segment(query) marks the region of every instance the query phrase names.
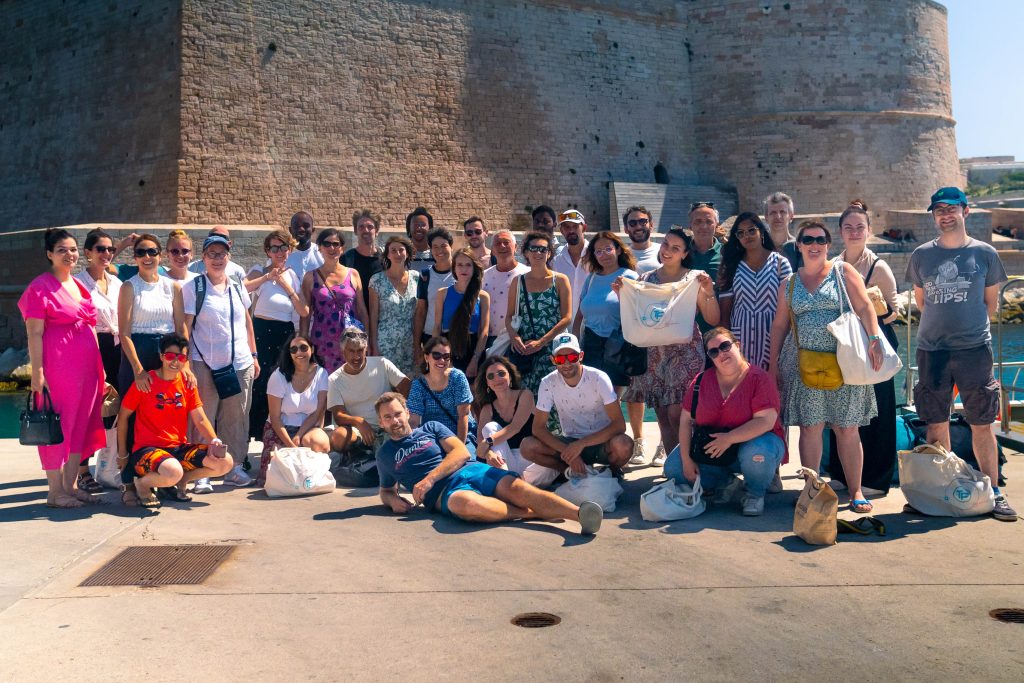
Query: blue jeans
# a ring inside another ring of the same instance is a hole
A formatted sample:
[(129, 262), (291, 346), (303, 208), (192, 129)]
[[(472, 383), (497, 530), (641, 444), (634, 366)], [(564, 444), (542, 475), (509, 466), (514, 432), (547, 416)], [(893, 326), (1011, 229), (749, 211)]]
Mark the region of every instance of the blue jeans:
[[(730, 466), (724, 467), (702, 464), (698, 464), (703, 489), (711, 491), (727, 484), (731, 473), (742, 473), (748, 494), (757, 497), (764, 496), (784, 456), (784, 444), (777, 435), (768, 432), (740, 445), (737, 460)], [(678, 445), (667, 457), (664, 467), (665, 476), (678, 482), (694, 483), (684, 478), (681, 454)]]

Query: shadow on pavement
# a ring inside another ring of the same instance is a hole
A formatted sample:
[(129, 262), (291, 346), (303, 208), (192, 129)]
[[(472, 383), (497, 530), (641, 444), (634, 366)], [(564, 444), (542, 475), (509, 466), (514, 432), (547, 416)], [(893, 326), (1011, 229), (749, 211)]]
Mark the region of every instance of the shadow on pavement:
[(27, 480), (20, 481), (0, 483), (0, 490), (15, 488), (26, 488), (38, 486), (46, 486), (48, 481), (44, 478)]
[[(108, 504), (104, 505), (96, 505), (73, 509), (64, 509), (48, 508), (45, 504), (45, 500), (41, 502), (9, 507), (0, 509), (0, 524), (36, 520), (47, 520), (55, 522), (75, 521), (101, 515), (129, 518), (139, 518), (153, 515), (159, 512), (159, 508), (153, 510), (136, 507), (128, 507), (122, 504), (116, 495), (102, 496)], [(185, 504), (176, 504), (182, 506), (196, 507), (195, 503), (191, 505)], [(40, 498), (45, 499), (45, 491)]]

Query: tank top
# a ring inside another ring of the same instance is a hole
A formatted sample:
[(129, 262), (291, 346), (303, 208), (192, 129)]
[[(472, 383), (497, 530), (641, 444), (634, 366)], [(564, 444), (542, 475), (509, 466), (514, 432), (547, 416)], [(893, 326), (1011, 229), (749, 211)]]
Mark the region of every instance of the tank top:
[[(507, 443), (511, 449), (518, 449), (523, 439), (532, 434), (532, 427), (534, 418), (532, 412), (527, 421), (517, 433), (507, 439)], [(498, 412), (496, 404), (492, 404), (492, 419), (503, 428), (507, 427), (510, 422), (505, 420)], [(513, 418), (518, 409), (519, 401), (522, 396), (522, 389), (516, 399), (513, 411)]]
[[(442, 331), (446, 332), (450, 329), (452, 320), (457, 310), (463, 299), (463, 294), (457, 291), (453, 285), (450, 285), (446, 292), (442, 314)], [(469, 332), (472, 334), (479, 332), (480, 316), (480, 301), (478, 295), (470, 320)]]
[(174, 331), (173, 311), (174, 281), (165, 276), (160, 275), (155, 283), (148, 283), (137, 274), (128, 280), (133, 289), (134, 299), (131, 320), (132, 333), (153, 334), (168, 334)]

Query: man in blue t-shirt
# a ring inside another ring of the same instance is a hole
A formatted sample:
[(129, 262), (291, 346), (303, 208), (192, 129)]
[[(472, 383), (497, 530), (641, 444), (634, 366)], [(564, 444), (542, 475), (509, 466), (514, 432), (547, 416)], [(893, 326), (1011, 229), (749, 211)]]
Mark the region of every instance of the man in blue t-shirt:
[[(376, 459), (380, 480), (380, 498), (394, 513), (405, 514), (421, 502), (428, 511), (435, 510), (463, 520), (490, 523), (519, 519), (570, 519), (580, 522), (582, 534), (594, 534), (599, 530), (603, 516), (601, 506), (587, 500), (578, 507), (555, 494), (541, 490), (525, 482), (515, 473), (478, 462), (469, 462), (470, 455), (464, 444), (446, 427), (436, 422), (428, 422), (414, 430), (411, 426), (405, 399), (400, 393), (386, 392), (376, 401), (375, 406), (381, 425), (390, 437), (377, 451)], [(399, 494), (398, 484), (412, 492), (415, 505)]]

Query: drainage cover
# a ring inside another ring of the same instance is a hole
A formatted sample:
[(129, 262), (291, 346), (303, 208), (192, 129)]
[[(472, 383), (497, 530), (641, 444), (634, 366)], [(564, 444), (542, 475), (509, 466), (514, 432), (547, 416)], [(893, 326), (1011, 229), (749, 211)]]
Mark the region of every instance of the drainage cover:
[(212, 574), (219, 564), (229, 557), (236, 546), (232, 545), (176, 545), (172, 546), (135, 546), (127, 548), (82, 582), (79, 586), (151, 586), (201, 583)]
[(511, 623), (517, 626), (525, 628), (539, 628), (557, 625), (561, 622), (561, 618), (555, 614), (539, 612), (532, 612), (517, 615), (511, 619)]
[(994, 609), (989, 612), (989, 616), (996, 620), (1009, 623), (1019, 623), (1024, 624), (1024, 609), (1012, 608), (1002, 608), (998, 609)]

